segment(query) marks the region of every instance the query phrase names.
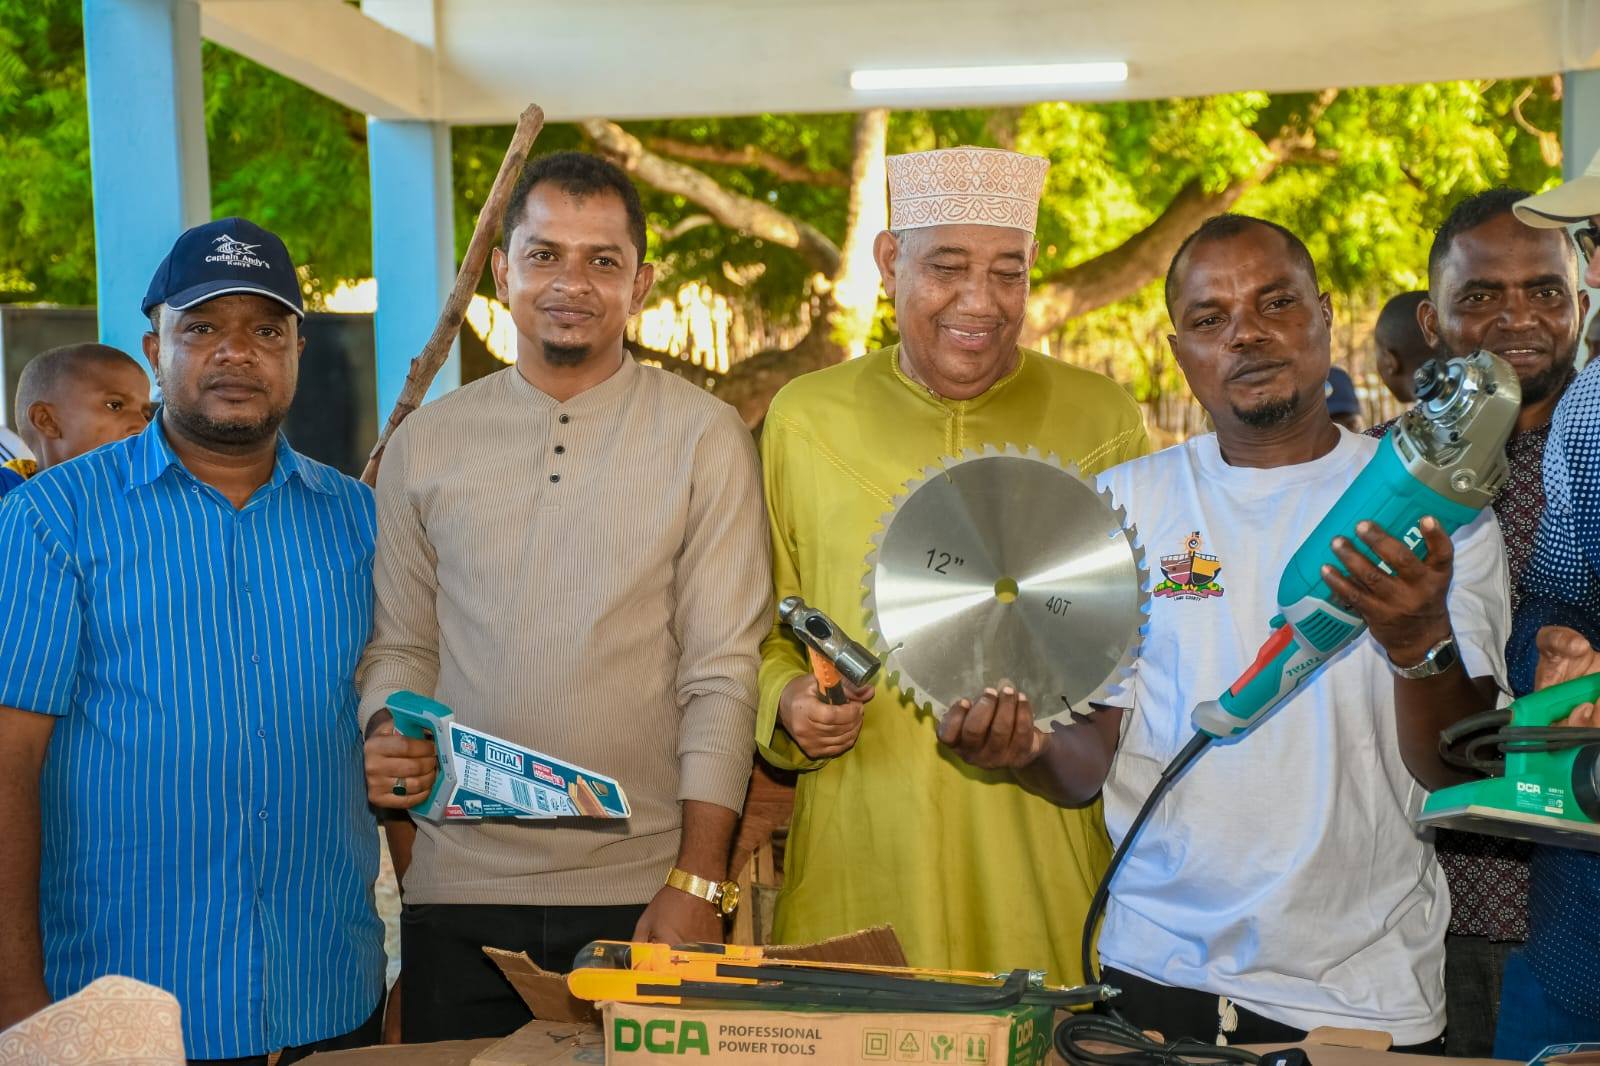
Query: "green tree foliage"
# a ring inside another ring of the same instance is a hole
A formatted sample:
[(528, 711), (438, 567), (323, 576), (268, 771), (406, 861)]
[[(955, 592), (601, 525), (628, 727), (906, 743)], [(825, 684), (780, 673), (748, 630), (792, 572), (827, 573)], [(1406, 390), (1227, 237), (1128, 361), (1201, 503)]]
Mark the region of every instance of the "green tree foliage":
[(242, 215), (284, 236), (314, 294), (329, 290), (341, 280), (371, 276), (371, 229), (365, 117), (226, 49), (208, 43), (203, 46), (206, 127), (213, 216)]
[[(964, 143), (999, 144), (1049, 156), (1053, 164), (1040, 217), (1041, 256), (1035, 276), (1043, 299), (1065, 278), (1079, 286), (1104, 256), (1154, 228), (1185, 189), (1285, 223), (1305, 237), (1331, 289), (1347, 300), (1367, 300), (1422, 283), (1430, 233), (1459, 196), (1499, 183), (1545, 188), (1558, 176), (1559, 82), (1540, 79), (1352, 89), (1320, 97), (1247, 92), (1202, 99), (1085, 104), (1049, 103), (1014, 109), (896, 112), (888, 129), (890, 152)], [(203, 54), (213, 213), (248, 215), (282, 233), (302, 263), (314, 292), (371, 273), (365, 120), (335, 103), (210, 43)], [(0, 0), (0, 299), (85, 303), (93, 300), (93, 233), (79, 5), (68, 0)], [(847, 216), (852, 117), (783, 115), (629, 123), (626, 128), (654, 153), (696, 167), (726, 189), (770, 205), (842, 242)], [(686, 198), (645, 188), (652, 248), (668, 284), (697, 281), (776, 320), (799, 317), (810, 304), (816, 272), (797, 253), (716, 223)], [(1148, 334), (1160, 321), (1159, 295), (1151, 286), (1165, 264), (1141, 263), (1103, 312), (1066, 303), (1042, 333), (1067, 346)], [(453, 136), (457, 245), (463, 249), (509, 137), (509, 127), (455, 129)], [(538, 151), (583, 146), (581, 131), (558, 123), (541, 135)], [(1138, 389), (1161, 387), (1133, 358), (1125, 378)]]
[(94, 283), (89, 146), (79, 23), (81, 5), (70, 0), (36, 0), (0, 4), (0, 299), (49, 300), (75, 304), (93, 302)]

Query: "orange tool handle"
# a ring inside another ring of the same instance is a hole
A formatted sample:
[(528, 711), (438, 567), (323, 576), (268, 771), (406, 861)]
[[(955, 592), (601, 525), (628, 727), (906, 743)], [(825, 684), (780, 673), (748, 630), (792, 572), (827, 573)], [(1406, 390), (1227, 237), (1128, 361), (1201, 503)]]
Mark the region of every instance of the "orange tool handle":
[(819, 653), (815, 648), (807, 648), (813, 674), (817, 681), (819, 689), (825, 701), (831, 704), (839, 705), (847, 702), (842, 677), (831, 661)]

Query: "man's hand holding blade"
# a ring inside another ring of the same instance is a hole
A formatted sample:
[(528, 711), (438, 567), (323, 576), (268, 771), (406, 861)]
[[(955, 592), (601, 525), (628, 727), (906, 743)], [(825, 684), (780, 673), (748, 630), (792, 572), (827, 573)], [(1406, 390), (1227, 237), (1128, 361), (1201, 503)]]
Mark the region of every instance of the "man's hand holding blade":
[(997, 688), (987, 688), (976, 701), (963, 699), (950, 708), (938, 726), (939, 741), (968, 763), (984, 770), (1009, 770), (1024, 788), (1062, 807), (1076, 807), (1090, 802), (1102, 788), (1118, 743), (1122, 711), (1091, 703), (1089, 714), (1072, 713), (1071, 722), (1054, 721), (1047, 732), (1036, 723), (1030, 699), (1006, 679)]
[(806, 756), (813, 759), (831, 758), (845, 753), (856, 743), (864, 718), (864, 705), (873, 698), (875, 690), (872, 686), (860, 688), (841, 678), (846, 697), (844, 704), (832, 704), (823, 699), (814, 674), (807, 673), (797, 677), (787, 685), (780, 696), (778, 711), (780, 724)]
[(369, 803), (375, 807), (401, 810), (415, 807), (425, 802), (432, 789), (438, 770), (436, 747), (432, 740), (406, 737), (395, 729), (390, 713), (386, 708), (373, 717), (369, 724), (364, 749), (365, 772)]
[(1002, 680), (998, 688), (986, 688), (977, 700), (963, 699), (949, 709), (939, 724), (938, 735), (941, 742), (967, 762), (984, 770), (1019, 769), (1034, 763), (1044, 752), (1050, 737), (1035, 725), (1033, 710), (1026, 694), (1018, 692), (1009, 682)]
[(1335, 538), (1331, 545), (1345, 572), (1326, 564), (1321, 572), (1334, 594), (1365, 620), (1375, 641), (1385, 650), (1394, 666), (1411, 667), (1421, 663), (1433, 647), (1453, 634), (1446, 600), (1453, 572), (1454, 547), (1450, 539), (1433, 517), (1423, 517), (1418, 525), (1426, 547), (1426, 556), (1419, 560), (1409, 547), (1369, 520), (1358, 523), (1356, 533), (1387, 567), (1387, 573), (1344, 537)]

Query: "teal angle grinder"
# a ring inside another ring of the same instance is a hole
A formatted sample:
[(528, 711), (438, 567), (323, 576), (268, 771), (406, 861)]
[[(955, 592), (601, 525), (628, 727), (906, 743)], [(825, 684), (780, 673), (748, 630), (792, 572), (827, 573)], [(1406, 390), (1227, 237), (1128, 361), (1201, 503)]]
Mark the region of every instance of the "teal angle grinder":
[(1468, 357), (1426, 363), (1416, 374), (1417, 405), (1406, 412), (1379, 444), (1379, 449), (1289, 561), (1278, 588), (1279, 614), (1268, 623), (1273, 631), (1250, 667), (1216, 700), (1198, 704), (1191, 717), (1199, 733), (1220, 740), (1244, 733), (1284, 701), (1323, 664), (1362, 635), (1366, 622), (1336, 600), (1320, 571), (1324, 564), (1340, 565), (1330, 544), (1342, 535), (1382, 569), (1389, 569), (1356, 534), (1356, 524), (1367, 519), (1406, 543), (1420, 558), (1427, 552), (1419, 524), (1425, 516), (1435, 517), (1446, 534), (1452, 534), (1492, 502), (1509, 475), (1504, 450), (1521, 407), (1520, 384), (1508, 362), (1483, 350)]
[(1589, 675), (1524, 696), (1505, 708), (1469, 717), (1441, 734), (1441, 754), (1449, 763), (1494, 776), (1434, 792), (1427, 799), (1418, 823), (1600, 852), (1600, 729), (1555, 726), (1578, 706), (1600, 698), (1600, 675)]

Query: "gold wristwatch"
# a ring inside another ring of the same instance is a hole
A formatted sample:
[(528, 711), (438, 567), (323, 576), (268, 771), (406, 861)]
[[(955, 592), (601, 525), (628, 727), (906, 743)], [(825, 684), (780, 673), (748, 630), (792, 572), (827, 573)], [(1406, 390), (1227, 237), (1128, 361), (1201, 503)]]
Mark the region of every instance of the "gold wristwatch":
[(713, 904), (723, 918), (731, 916), (737, 908), (740, 894), (737, 883), (729, 880), (719, 882), (697, 876), (675, 867), (668, 872), (666, 885)]

